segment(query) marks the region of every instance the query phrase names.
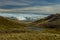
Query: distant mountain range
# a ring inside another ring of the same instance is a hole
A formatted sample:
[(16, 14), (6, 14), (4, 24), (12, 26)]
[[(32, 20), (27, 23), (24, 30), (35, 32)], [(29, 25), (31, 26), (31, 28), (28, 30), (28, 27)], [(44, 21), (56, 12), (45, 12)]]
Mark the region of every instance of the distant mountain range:
[[(29, 22), (31, 23), (20, 21), (12, 19), (14, 20), (12, 20), (8, 18), (0, 16), (0, 30), (12, 28), (22, 28), (31, 26), (32, 27), (36, 27), (49, 28), (60, 28), (60, 14), (53, 14), (49, 16), (39, 20), (33, 21), (35, 22)], [(13, 16), (12, 18), (14, 18)], [(26, 24), (25, 25), (25, 23), (26, 23)]]

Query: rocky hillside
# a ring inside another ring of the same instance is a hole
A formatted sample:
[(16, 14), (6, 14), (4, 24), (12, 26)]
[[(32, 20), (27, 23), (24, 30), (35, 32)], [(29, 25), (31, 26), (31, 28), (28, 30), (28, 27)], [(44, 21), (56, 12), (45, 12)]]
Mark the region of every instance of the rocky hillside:
[(60, 14), (53, 14), (43, 19), (41, 19), (30, 24), (34, 25), (32, 26), (44, 27), (56, 28), (60, 28)]

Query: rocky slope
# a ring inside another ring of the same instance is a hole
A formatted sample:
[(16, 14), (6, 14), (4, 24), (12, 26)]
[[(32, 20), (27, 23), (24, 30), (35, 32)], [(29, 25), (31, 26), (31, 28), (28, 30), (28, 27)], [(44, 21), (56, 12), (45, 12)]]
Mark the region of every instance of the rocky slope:
[(43, 19), (38, 20), (30, 24), (34, 25), (32, 26), (44, 27), (56, 28), (60, 28), (60, 14), (53, 14)]

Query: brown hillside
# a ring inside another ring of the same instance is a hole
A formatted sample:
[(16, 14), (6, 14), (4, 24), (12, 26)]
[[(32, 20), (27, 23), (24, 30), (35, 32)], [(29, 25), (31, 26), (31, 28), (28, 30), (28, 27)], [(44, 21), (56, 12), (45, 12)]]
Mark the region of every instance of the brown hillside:
[(0, 29), (4, 29), (7, 28), (5, 29), (10, 28), (20, 28), (26, 26), (23, 24), (18, 22), (12, 21), (4, 17), (0, 16)]
[(45, 27), (56, 28), (54, 27), (59, 28), (60, 28), (60, 14), (53, 14), (43, 19), (33, 22), (32, 25), (40, 27)]

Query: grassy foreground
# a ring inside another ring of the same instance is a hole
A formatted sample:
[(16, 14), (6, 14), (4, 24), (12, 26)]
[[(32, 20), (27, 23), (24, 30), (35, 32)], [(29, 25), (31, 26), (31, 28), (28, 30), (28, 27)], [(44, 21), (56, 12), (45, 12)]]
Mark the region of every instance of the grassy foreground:
[(29, 32), (25, 31), (27, 32), (15, 33), (0, 33), (0, 40), (60, 40), (60, 34), (56, 33), (51, 33), (43, 31), (31, 31)]

